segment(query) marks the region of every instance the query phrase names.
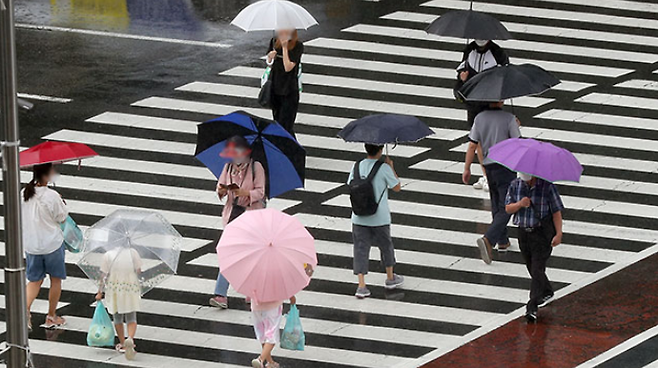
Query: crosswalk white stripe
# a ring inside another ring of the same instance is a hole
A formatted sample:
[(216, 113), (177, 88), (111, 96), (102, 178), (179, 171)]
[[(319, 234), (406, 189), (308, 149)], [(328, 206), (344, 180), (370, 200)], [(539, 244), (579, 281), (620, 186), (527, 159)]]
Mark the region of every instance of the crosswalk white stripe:
[[(453, 88), (448, 88), (425, 86), (377, 81), (318, 74), (304, 73), (302, 81), (306, 84), (344, 88), (357, 89), (367, 91), (402, 94), (451, 100), (455, 100)], [(239, 66), (220, 73), (223, 75), (260, 79), (263, 72), (262, 68)], [(513, 99), (515, 106), (528, 107), (539, 107), (555, 100), (552, 99), (537, 97), (522, 97)]]
[(575, 123), (581, 123), (591, 125), (598, 125), (650, 130), (658, 131), (658, 119), (652, 119), (618, 115), (612, 115), (589, 112), (564, 110), (560, 109), (551, 109), (535, 116), (537, 118), (552, 120), (565, 121)]
[(633, 150), (638, 150), (652, 152), (658, 152), (658, 141), (607, 135), (569, 131), (522, 126), (521, 131), (524, 137), (534, 138), (573, 143), (578, 143), (608, 147), (621, 148)]
[[(326, 38), (317, 38), (304, 44), (309, 46), (349, 51), (356, 50), (363, 52), (384, 54), (397, 56), (402, 55), (418, 58), (434, 60), (443, 60), (455, 62), (457, 64), (463, 55), (459, 52), (406, 46), (392, 45), (387, 44), (384, 48), (382, 44), (373, 42)], [(619, 77), (633, 71), (630, 69), (626, 69), (561, 62), (540, 60), (534, 60), (519, 58), (512, 58), (511, 61), (516, 64), (531, 63), (542, 67), (550, 71), (607, 77)]]
[(623, 107), (638, 109), (658, 110), (658, 104), (656, 104), (655, 99), (649, 98), (631, 96), (615, 94), (597, 93), (591, 93), (575, 100), (575, 102), (580, 102), (599, 105), (603, 105)]
[[(405, 276), (404, 290), (455, 295), (480, 298), (484, 298), (518, 303), (526, 303), (528, 296), (527, 291), (523, 290), (501, 287), (497, 287), (487, 293), (486, 297), (472, 289), (477, 289), (477, 285), (467, 283), (451, 282), (411, 276)], [(354, 283), (356, 279), (351, 269), (345, 269), (322, 266), (318, 266), (314, 272), (313, 279), (345, 283)], [(217, 254), (206, 254), (192, 261), (188, 262), (189, 264), (207, 267), (218, 268)], [(370, 280), (385, 280), (387, 276), (383, 273), (370, 271), (368, 275)], [(490, 286), (482, 286), (478, 289), (484, 290)], [(396, 260), (399, 265), (400, 260)]]
[[(261, 353), (261, 348), (256, 339), (177, 329), (144, 325), (139, 325), (139, 339), (143, 341), (161, 342), (178, 345), (211, 349), (215, 350), (220, 348), (224, 350), (235, 351), (257, 355)], [(277, 356), (295, 359), (303, 359), (310, 362), (317, 361), (338, 364), (348, 364), (376, 368), (384, 366), (392, 366), (411, 360), (406, 358), (349, 350), (345, 350), (312, 346), (306, 345), (304, 351), (291, 351), (279, 348), (276, 352)], [(72, 316), (68, 316), (66, 325), (60, 328), (69, 331), (87, 332), (92, 319)]]
[[(586, 57), (632, 62), (651, 63), (658, 61), (658, 55), (620, 50), (578, 46), (554, 43), (549, 43), (521, 40), (506, 40), (504, 41), (497, 41), (502, 47), (512, 50), (519, 50)], [(361, 24), (349, 27), (343, 30), (343, 32), (400, 38), (415, 40), (446, 42), (459, 44), (463, 44), (465, 40), (458, 38), (446, 37), (442, 37), (427, 33), (423, 30), (395, 27)], [(515, 62), (513, 57), (510, 62)]]
[[(442, 268), (479, 273), (502, 275), (523, 278), (530, 278), (525, 265), (510, 263), (502, 261), (495, 262), (491, 265), (487, 265), (481, 259), (467, 258), (437, 254), (427, 254), (435, 259), (437, 268)], [(433, 242), (439, 241), (473, 248), (474, 252), (477, 252), (476, 241), (481, 235), (441, 229), (425, 228), (405, 225), (391, 224), (391, 232), (393, 237), (400, 238)], [(295, 215), (306, 227), (345, 232), (351, 232), (352, 226), (350, 219), (301, 213)], [(589, 273), (564, 269), (548, 268), (547, 273), (552, 281), (572, 283)]]
[[(303, 64), (308, 64), (348, 69), (369, 71), (383, 73), (393, 73), (403, 75), (421, 76), (427, 78), (434, 78), (456, 80), (456, 73), (454, 68), (447, 68), (433, 67), (377, 61), (352, 58), (318, 55), (310, 53), (306, 53), (303, 57)], [(573, 92), (577, 92), (583, 89), (594, 86), (595, 84), (580, 82), (561, 80), (563, 81), (552, 89)]]
[[(395, 343), (417, 346), (436, 347), (455, 338), (453, 335), (442, 334), (370, 325), (345, 323), (328, 320), (305, 318), (302, 313), (301, 320), (305, 333), (310, 333), (355, 339), (385, 342), (391, 342), (390, 336), (395, 336)], [(147, 299), (143, 299), (141, 303), (144, 310), (151, 314), (161, 315), (167, 317), (193, 318), (197, 320), (238, 324), (248, 326), (252, 325), (251, 312), (237, 309), (229, 309), (218, 312), (216, 308)]]
[[(658, 29), (658, 21), (651, 19), (635, 18), (603, 14), (578, 12), (570, 10), (563, 10), (507, 5), (476, 2), (473, 7), (473, 10), (489, 13), (505, 15), (512, 15), (526, 17), (530, 18), (529, 21), (533, 18), (548, 19), (552, 21), (557, 21), (562, 20), (589, 23), (621, 26), (633, 28)], [(433, 0), (420, 5), (422, 6), (461, 10), (468, 10), (471, 2), (462, 0)]]
[[(195, 166), (149, 161), (135, 160), (104, 156), (99, 156), (85, 160), (83, 165), (86, 167), (100, 168), (110, 170), (126, 171), (140, 173), (147, 173), (157, 175), (162, 175), (207, 180), (215, 183), (217, 180), (214, 175), (207, 168)], [(304, 188), (298, 190), (308, 191), (318, 193), (325, 193), (336, 188), (343, 184), (310, 179), (306, 179)], [(65, 165), (73, 166), (77, 166), (78, 162), (69, 162)], [(211, 192), (214, 185), (208, 187)]]
[(638, 1), (616, 0), (601, 0), (584, 4), (582, 1), (576, 0), (538, 0), (541, 2), (558, 3), (574, 5), (585, 5), (589, 7), (598, 7), (612, 9), (621, 9), (629, 11), (646, 12), (658, 13), (658, 5), (653, 3)]
[(176, 357), (152, 354), (139, 353), (136, 360), (130, 361), (126, 360), (124, 356), (114, 351), (115, 349), (93, 348), (82, 345), (51, 341), (30, 339), (30, 344), (31, 350), (38, 355), (51, 356), (76, 360), (91, 362), (111, 364), (117, 364), (117, 366), (124, 366), (146, 368), (179, 368), (183, 367), (206, 368), (240, 368), (244, 366), (237, 366), (237, 365), (180, 358)]
[[(134, 150), (176, 154), (188, 156), (193, 156), (195, 149), (195, 145), (191, 143), (186, 143), (139, 138), (72, 130), (64, 129), (43, 137), (45, 139), (83, 143), (91, 145), (102, 146)], [(303, 146), (314, 147), (325, 149), (356, 152), (363, 153), (363, 144), (347, 143), (340, 139), (320, 136), (297, 134), (298, 139)], [(391, 156), (408, 157), (412, 157), (429, 149), (409, 146), (398, 146), (395, 151), (391, 151)]]
[[(484, 210), (434, 205), (422, 204), (395, 200), (391, 200), (390, 205), (395, 213), (415, 214), (419, 216), (470, 222), (480, 224), (489, 224), (491, 221), (491, 212)], [(629, 252), (595, 248), (566, 244), (562, 244), (554, 249), (552, 255), (555, 256), (577, 259), (607, 262), (613, 263), (619, 260), (632, 255), (633, 253)], [(348, 195), (341, 195), (323, 203), (323, 205), (338, 206), (338, 207), (349, 208), (350, 204)], [(569, 221), (565, 221), (564, 232), (576, 234)], [(512, 238), (510, 251), (518, 252), (518, 241)], [(440, 192), (437, 190), (432, 190), (427, 193), (435, 193)], [(462, 245), (470, 246), (473, 244), (467, 243)], [(414, 207), (418, 211), (413, 212)]]
[[(632, 203), (621, 202), (604, 199), (595, 199), (562, 195), (563, 202), (567, 208), (576, 209), (586, 211), (623, 215), (635, 217), (641, 217), (658, 218), (658, 213), (656, 206)], [(458, 163), (452, 164), (448, 162), (444, 167), (445, 172), (457, 173), (461, 173), (463, 169), (463, 164)], [(475, 175), (481, 175), (481, 171), (478, 165), (474, 165), (471, 169)], [(452, 149), (459, 151), (465, 151), (464, 145), (458, 147), (459, 149)]]
[[(527, 23), (501, 22), (510, 31), (520, 35), (527, 34), (533, 34), (543, 36), (551, 36), (565, 38), (610, 42), (629, 44), (644, 46), (658, 46), (658, 39), (652, 37), (629, 34), (616, 33), (572, 28), (567, 28), (552, 26), (546, 26)], [(430, 23), (439, 17), (435, 14), (420, 13), (399, 11), (380, 17), (384, 19), (424, 23)]]
[(657, 359), (651, 363), (648, 364), (643, 367), (644, 368), (658, 368), (658, 359)]
[[(49, 308), (49, 302), (45, 300), (36, 299), (32, 306), (31, 312), (35, 313), (44, 314), (48, 314)], [(0, 295), (0, 309), (6, 309), (6, 299), (5, 295)], [(71, 303), (65, 302), (59, 302), (56, 309), (58, 310), (69, 305)], [(4, 249), (5, 251), (4, 243), (1, 243), (1, 248), (2, 254), (4, 257)]]
[(615, 87), (636, 89), (648, 91), (658, 91), (658, 81), (646, 80), (633, 79), (626, 81), (622, 82), (615, 85)]
[(654, 173), (658, 172), (658, 162), (645, 160), (629, 159), (618, 157), (605, 156), (589, 154), (582, 154), (576, 153), (575, 156), (583, 166), (591, 166), (605, 168), (609, 168), (621, 170), (627, 170), (648, 173)]
[[(316, 94), (305, 92), (300, 96), (300, 103), (304, 104), (360, 110), (405, 114), (424, 117), (450, 119), (462, 121), (465, 120), (466, 114), (465, 110), (461, 109), (448, 108), (429, 106), (408, 104), (375, 100), (371, 100), (339, 96)], [(193, 82), (177, 88), (175, 90), (247, 98), (256, 99), (260, 90), (260, 88), (235, 85), (217, 83), (197, 82)]]

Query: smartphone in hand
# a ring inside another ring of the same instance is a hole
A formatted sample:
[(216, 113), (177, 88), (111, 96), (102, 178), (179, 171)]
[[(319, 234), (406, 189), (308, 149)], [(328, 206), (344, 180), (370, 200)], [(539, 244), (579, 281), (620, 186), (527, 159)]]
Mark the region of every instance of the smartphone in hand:
[(237, 184), (233, 183), (229, 185), (221, 184), (220, 183), (220, 187), (228, 190), (231, 191), (238, 189), (239, 189), (239, 186)]

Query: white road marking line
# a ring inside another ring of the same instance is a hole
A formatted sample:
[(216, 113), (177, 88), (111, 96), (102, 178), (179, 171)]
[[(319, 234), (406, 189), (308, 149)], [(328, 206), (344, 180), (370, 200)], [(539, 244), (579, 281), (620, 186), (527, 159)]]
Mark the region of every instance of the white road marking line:
[(658, 5), (653, 3), (638, 1), (616, 0), (600, 0), (593, 2), (584, 3), (578, 0), (538, 0), (542, 2), (576, 5), (585, 5), (589, 7), (596, 7), (612, 9), (621, 9), (629, 11), (646, 12), (658, 13)]
[(658, 91), (658, 81), (648, 80), (643, 80), (633, 79), (627, 81), (616, 84), (615, 87), (636, 89), (650, 91)]
[[(438, 205), (419, 204), (415, 202), (394, 200), (390, 200), (390, 205), (395, 213), (403, 213), (408, 214), (412, 212), (408, 210), (413, 206), (418, 206), (418, 211), (414, 214), (427, 217), (460, 221), (484, 225), (490, 224), (491, 220), (491, 212), (486, 210), (453, 207)], [(596, 248), (567, 244), (562, 244), (553, 250), (553, 255), (568, 258), (613, 263), (624, 257), (627, 257), (635, 253), (629, 252)], [(322, 203), (326, 205), (349, 208), (350, 204), (348, 195), (341, 195)], [(565, 233), (572, 234), (578, 234), (577, 227), (572, 226), (572, 222), (565, 220)], [(518, 243), (517, 239), (511, 239), (511, 246), (510, 251), (519, 252)], [(429, 193), (440, 193), (441, 186), (434, 188), (428, 188), (429, 185), (425, 185), (422, 189), (427, 189)], [(472, 243), (459, 243), (457, 245), (472, 246)], [(415, 261), (423, 262), (420, 259)]]
[[(590, 30), (584, 29), (568, 28), (538, 25), (527, 23), (501, 22), (509, 31), (521, 34), (532, 34), (544, 36), (552, 36), (556, 37), (609, 42), (613, 42), (646, 46), (658, 46), (658, 39), (652, 37), (629, 34), (616, 33)], [(415, 22), (428, 24), (439, 17), (435, 14), (420, 13), (399, 11), (380, 17), (384, 19)]]
[[(528, 297), (528, 291), (504, 287), (472, 284), (408, 276), (408, 274), (405, 278), (404, 290), (432, 293), (436, 293), (468, 297), (489, 299), (493, 300), (526, 304)], [(315, 270), (313, 277), (315, 279), (333, 282), (348, 283), (354, 283), (356, 278), (351, 269), (338, 268), (322, 266), (318, 266)], [(207, 267), (218, 268), (218, 260), (216, 254), (206, 254), (187, 263), (189, 264)], [(386, 280), (386, 274), (379, 272), (369, 272), (369, 278), (377, 280)], [(396, 261), (400, 264), (397, 254), (398, 250), (396, 250)], [(350, 248), (353, 246), (345, 244)], [(375, 255), (374, 248), (372, 254)]]
[(638, 97), (615, 94), (595, 93), (591, 93), (575, 100), (575, 102), (580, 102), (592, 104), (614, 106), (638, 109), (658, 110), (658, 103), (656, 103), (656, 99), (650, 98)]
[[(478, 273), (502, 275), (523, 278), (529, 278), (526, 265), (497, 261), (488, 266), (482, 260), (474, 258), (467, 258), (437, 254), (426, 254), (437, 262), (435, 267)], [(391, 233), (394, 238), (400, 238), (433, 242), (441, 242), (472, 247), (474, 252), (477, 252), (476, 240), (482, 236), (480, 234), (460, 232), (456, 231), (396, 224), (391, 224)], [(351, 233), (352, 225), (350, 218), (346, 218), (300, 213), (294, 215), (307, 227)], [(588, 274), (587, 272), (550, 268), (546, 270), (550, 279), (559, 282), (572, 283)]]
[[(306, 53), (301, 61), (305, 64), (309, 64), (347, 69), (371, 71), (380, 73), (384, 72), (405, 75), (421, 76), (427, 78), (434, 78), (456, 80), (456, 71), (452, 68), (447, 68), (431, 67), (418, 65), (402, 64), (370, 60), (320, 55)], [(562, 80), (557, 86), (552, 88), (556, 90), (575, 92), (594, 86), (595, 84)]]
[(68, 98), (54, 97), (52, 96), (40, 95), (23, 93), (19, 93), (16, 95), (20, 98), (35, 100), (39, 100), (43, 101), (59, 103), (68, 103), (72, 101), (73, 100)]
[[(439, 60), (454, 61), (456, 66), (463, 55), (459, 52), (406, 46), (392, 45), (387, 45), (382, 48), (382, 44), (373, 42), (326, 38), (317, 38), (304, 44), (309, 46), (349, 51), (357, 50), (361, 52), (365, 52), (392, 55), (403, 55), (418, 58), (433, 60)], [(559, 72), (608, 77), (618, 77), (632, 72), (634, 70), (591, 65), (579, 64), (551, 61), (516, 58), (511, 58), (512, 62), (518, 64), (528, 63), (535, 64), (553, 72)]]
[(606, 147), (610, 147), (651, 152), (658, 152), (658, 142), (654, 140), (649, 140), (634, 138), (580, 132), (522, 126), (521, 131), (524, 137), (532, 138), (536, 138), (555, 141), (586, 144)]
[[(487, 13), (528, 17), (528, 21), (532, 23), (532, 18), (548, 19), (552, 21), (558, 21), (562, 20), (589, 23), (622, 26), (632, 28), (658, 29), (658, 21), (650, 19), (635, 18), (593, 13), (590, 12), (586, 13), (567, 10), (562, 10), (495, 4), (478, 2), (473, 5), (473, 10), (479, 11)], [(420, 5), (422, 6), (466, 10), (470, 8), (470, 1), (458, 0), (434, 0)]]
[[(652, 54), (633, 52), (611, 49), (605, 49), (590, 47), (575, 46), (563, 44), (538, 42), (521, 40), (507, 40), (505, 41), (497, 41), (501, 46), (507, 49), (528, 51), (586, 57), (632, 62), (651, 63), (658, 61), (658, 55)], [(420, 40), (440, 42), (447, 42), (459, 44), (463, 44), (465, 40), (458, 38), (446, 37), (442, 37), (427, 33), (423, 30), (363, 24), (359, 24), (342, 30), (344, 32), (399, 38), (414, 40)]]
[(642, 129), (658, 131), (658, 119), (654, 119), (642, 118), (618, 115), (612, 115), (590, 112), (555, 109), (551, 109), (535, 116), (535, 118), (554, 120), (593, 125), (612, 126), (633, 129)]
[[(440, 99), (455, 100), (453, 88), (446, 88), (377, 81), (318, 74), (304, 73), (303, 80), (305, 84), (354, 89), (377, 92), (402, 94)], [(222, 75), (243, 77), (248, 78), (260, 79), (263, 72), (262, 68), (238, 66), (221, 73)], [(513, 99), (515, 106), (528, 107), (536, 108), (554, 101), (553, 99), (538, 97), (522, 97)]]
[[(32, 306), (31, 312), (41, 314), (48, 314), (49, 308), (49, 302), (46, 300), (36, 299)], [(6, 309), (6, 295), (0, 295), (0, 309)], [(59, 302), (56, 309), (58, 310), (69, 305), (71, 303), (65, 302)], [(0, 248), (4, 257), (4, 250), (5, 248), (4, 243), (0, 243)]]
[(16, 23), (16, 28), (35, 30), (40, 30), (64, 32), (98, 36), (120, 38), (146, 41), (163, 42), (167, 43), (216, 48), (230, 48), (231, 45), (220, 43), (199, 41), (167, 38), (137, 35), (121, 33), (72, 28), (51, 26), (20, 23)]
[[(379, 100), (372, 100), (339, 96), (317, 94), (306, 92), (301, 94), (300, 103), (305, 104), (338, 108), (359, 110), (369, 112), (396, 113), (412, 115), (420, 117), (440, 118), (464, 121), (466, 117), (466, 112), (462, 109), (458, 109), (391, 102)], [(218, 83), (197, 82), (193, 82), (186, 85), (176, 88), (176, 90), (246, 98), (257, 99), (260, 88)]]
[(620, 344), (583, 363), (577, 366), (576, 368), (594, 368), (603, 363), (617, 356), (651, 338), (658, 335), (658, 326), (655, 326), (626, 340)]

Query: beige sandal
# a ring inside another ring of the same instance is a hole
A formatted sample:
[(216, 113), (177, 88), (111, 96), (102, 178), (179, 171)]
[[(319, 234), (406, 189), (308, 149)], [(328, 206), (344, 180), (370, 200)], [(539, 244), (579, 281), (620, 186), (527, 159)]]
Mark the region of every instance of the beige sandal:
[(47, 316), (46, 321), (43, 327), (47, 329), (51, 329), (63, 326), (66, 324), (66, 320), (62, 317), (58, 316), (53, 317), (49, 316)]

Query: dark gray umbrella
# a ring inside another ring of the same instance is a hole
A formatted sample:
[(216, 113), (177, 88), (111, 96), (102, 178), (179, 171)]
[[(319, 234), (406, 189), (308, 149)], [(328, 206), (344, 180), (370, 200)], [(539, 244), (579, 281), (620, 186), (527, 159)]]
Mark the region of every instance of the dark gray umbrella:
[(431, 23), (425, 30), (427, 33), (436, 35), (469, 39), (496, 40), (505, 40), (513, 38), (507, 29), (495, 18), (487, 14), (471, 10), (460, 10), (449, 12), (441, 16)]
[(517, 97), (536, 95), (540, 94), (560, 83), (560, 80), (547, 71), (538, 66), (530, 64), (515, 65), (511, 64), (508, 65), (495, 67), (478, 74), (466, 82), (458, 92), (467, 101), (495, 102)]
[(434, 133), (426, 124), (414, 116), (394, 114), (378, 114), (367, 116), (351, 122), (337, 134), (347, 142), (357, 142), (381, 145), (391, 143), (395, 144), (400, 143), (409, 143), (416, 142)]

